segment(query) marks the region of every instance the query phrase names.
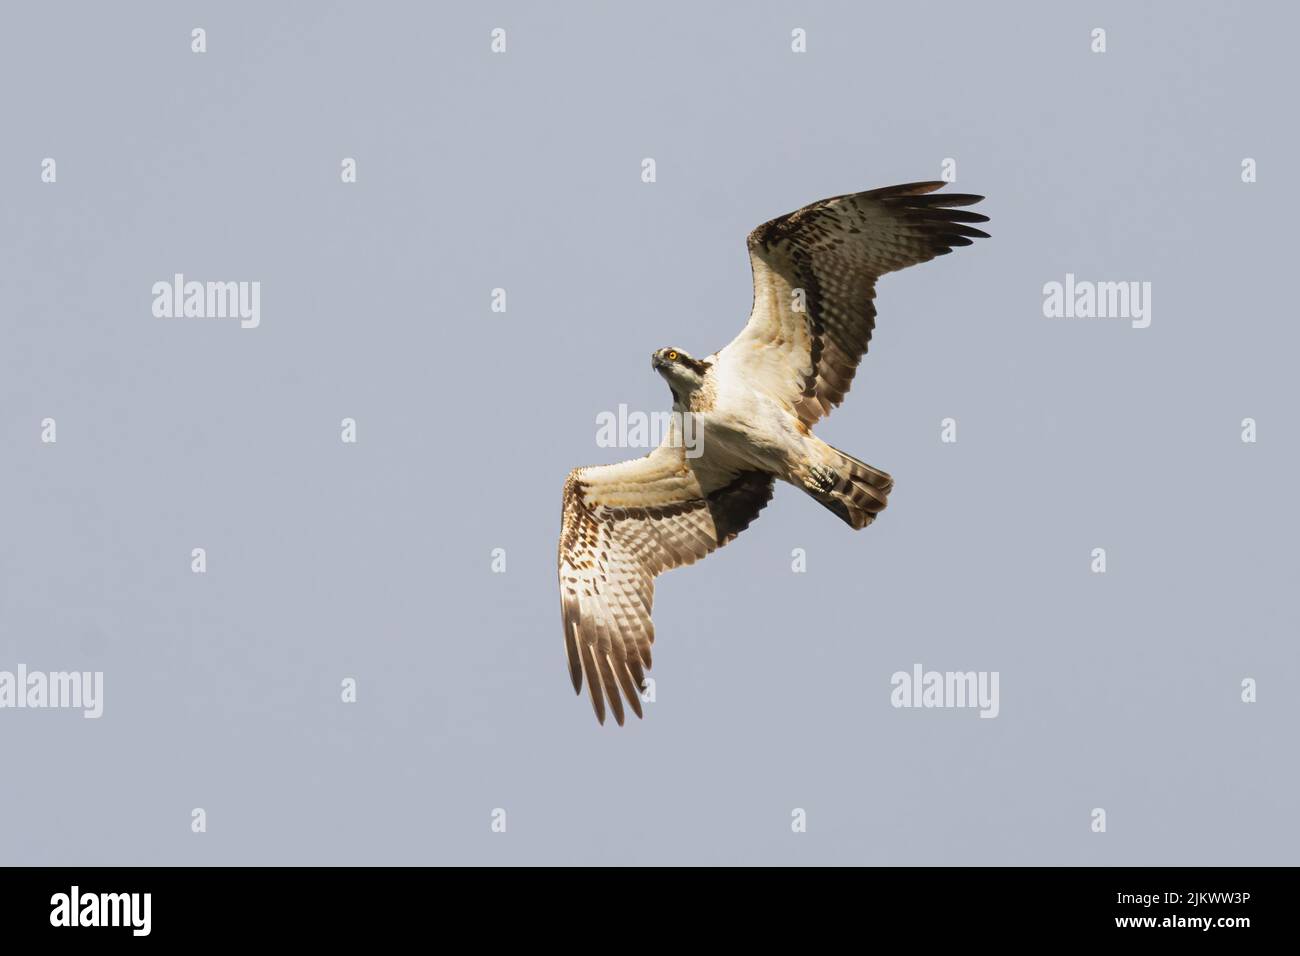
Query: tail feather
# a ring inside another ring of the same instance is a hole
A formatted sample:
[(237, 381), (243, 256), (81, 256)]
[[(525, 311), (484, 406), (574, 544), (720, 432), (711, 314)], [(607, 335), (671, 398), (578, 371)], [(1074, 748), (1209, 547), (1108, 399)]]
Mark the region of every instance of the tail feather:
[(803, 489), (810, 495), (856, 530), (867, 527), (886, 506), (888, 496), (893, 486), (892, 476), (836, 449), (826, 446), (832, 454), (833, 461), (810, 466)]

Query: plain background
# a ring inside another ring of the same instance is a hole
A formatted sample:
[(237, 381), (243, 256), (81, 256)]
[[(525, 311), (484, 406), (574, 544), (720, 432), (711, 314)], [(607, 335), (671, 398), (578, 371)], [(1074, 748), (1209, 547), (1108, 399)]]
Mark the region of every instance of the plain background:
[[(0, 32), (4, 149), (0, 151), (0, 669), (103, 670), (106, 712), (0, 710), (0, 862), (26, 864), (445, 863), (1294, 864), (1297, 860), (1296, 428), (1294, 278), (1294, 10), (1266, 4), (302, 4), (11, 4)], [(740, 330), (751, 300), (744, 236), (757, 223), (827, 195), (938, 176), (944, 157), (958, 160), (957, 189), (984, 194), (992, 239), (881, 282), (877, 336), (847, 402), (818, 433), (897, 478), (888, 512), (861, 534), (784, 485), (756, 525), (715, 557), (658, 582), (655, 701), (643, 722), (601, 728), (567, 684), (554, 566), (562, 482), (569, 468), (642, 454), (595, 447), (597, 413), (669, 406), (648, 354), (670, 343), (706, 355)], [(1001, 672), (1001, 716), (891, 708), (889, 677), (914, 665)], [(178, 272), (192, 279), (261, 281), (262, 324), (153, 318), (151, 285)], [(1152, 325), (1043, 318), (1042, 286), (1070, 272), (1085, 280), (1152, 282)], [(491, 28), (508, 30), (508, 54), (489, 53)], [(191, 548), (207, 548), (208, 574), (190, 573)], [(38, 441), (44, 417), (58, 419), (57, 445)], [(340, 442), (341, 418), (358, 420), (358, 444)], [(190, 29), (207, 29), (208, 53), (190, 53)], [(1108, 573), (1090, 573), (1092, 548), (1108, 549)], [(357, 158), (359, 182), (340, 183), (342, 158)], [(358, 680), (358, 703), (340, 703), (342, 678)], [(508, 313), (489, 311), (494, 287), (508, 289)], [(958, 420), (958, 443), (939, 442), (944, 417)], [(1107, 809), (1108, 833), (1089, 831), (1093, 807)], [(1108, 53), (1090, 52), (1092, 28), (1107, 29)], [(42, 158), (57, 159), (58, 183), (40, 182)], [(1259, 703), (1240, 702), (1245, 677), (1259, 681)], [(1241, 182), (1242, 158), (1258, 160), (1259, 182)], [(1246, 416), (1259, 421), (1256, 445), (1239, 440)], [(640, 182), (642, 158), (656, 158), (658, 182)], [(807, 30), (808, 53), (790, 52), (793, 28)], [(793, 808), (808, 811), (808, 833), (791, 833)], [(508, 811), (507, 833), (490, 832), (492, 809)], [(194, 807), (207, 811), (208, 832), (190, 832)], [(507, 551), (507, 573), (491, 573), (492, 549)], [(807, 573), (791, 573), (792, 549), (806, 550)]]

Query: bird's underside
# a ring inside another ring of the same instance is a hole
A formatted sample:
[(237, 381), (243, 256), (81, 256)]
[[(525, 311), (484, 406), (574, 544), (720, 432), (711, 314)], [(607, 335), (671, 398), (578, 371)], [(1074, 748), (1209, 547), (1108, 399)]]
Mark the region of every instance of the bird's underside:
[(573, 686), (580, 692), (585, 678), (596, 715), (603, 724), (607, 705), (620, 725), (625, 721), (624, 702), (640, 717), (646, 668), (651, 666), (653, 584), (658, 573), (696, 561), (730, 541), (752, 522), (769, 500), (777, 478), (799, 487), (855, 529), (866, 527), (885, 506), (893, 483), (889, 475), (829, 446), (811, 433), (811, 426), (842, 402), (870, 341), (875, 321), (875, 282), (880, 276), (940, 256), (987, 234), (972, 226), (988, 217), (961, 209), (983, 198), (964, 194), (934, 194), (944, 183), (927, 181), (825, 199), (759, 226), (747, 238), (755, 291), (749, 323), (729, 345), (700, 361), (672, 347), (655, 352), (653, 363), (671, 387), (675, 411), (692, 416), (697, 447), (684, 440), (681, 422), (674, 422), (660, 446), (643, 458), (611, 465), (575, 469), (565, 483), (558, 560), (565, 642)]

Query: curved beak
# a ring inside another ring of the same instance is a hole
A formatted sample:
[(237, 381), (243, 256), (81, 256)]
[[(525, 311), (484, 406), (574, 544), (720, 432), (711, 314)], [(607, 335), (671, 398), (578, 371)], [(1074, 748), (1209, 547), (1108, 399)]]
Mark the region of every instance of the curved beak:
[(665, 366), (666, 364), (658, 352), (652, 354), (652, 369), (656, 371)]

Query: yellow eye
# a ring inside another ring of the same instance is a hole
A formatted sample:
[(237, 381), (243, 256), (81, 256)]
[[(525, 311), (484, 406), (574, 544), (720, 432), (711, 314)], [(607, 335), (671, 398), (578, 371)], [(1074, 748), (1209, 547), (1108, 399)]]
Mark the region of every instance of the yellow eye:
[(678, 359), (678, 355), (677, 351), (669, 350), (666, 356), (669, 361), (675, 361)]

